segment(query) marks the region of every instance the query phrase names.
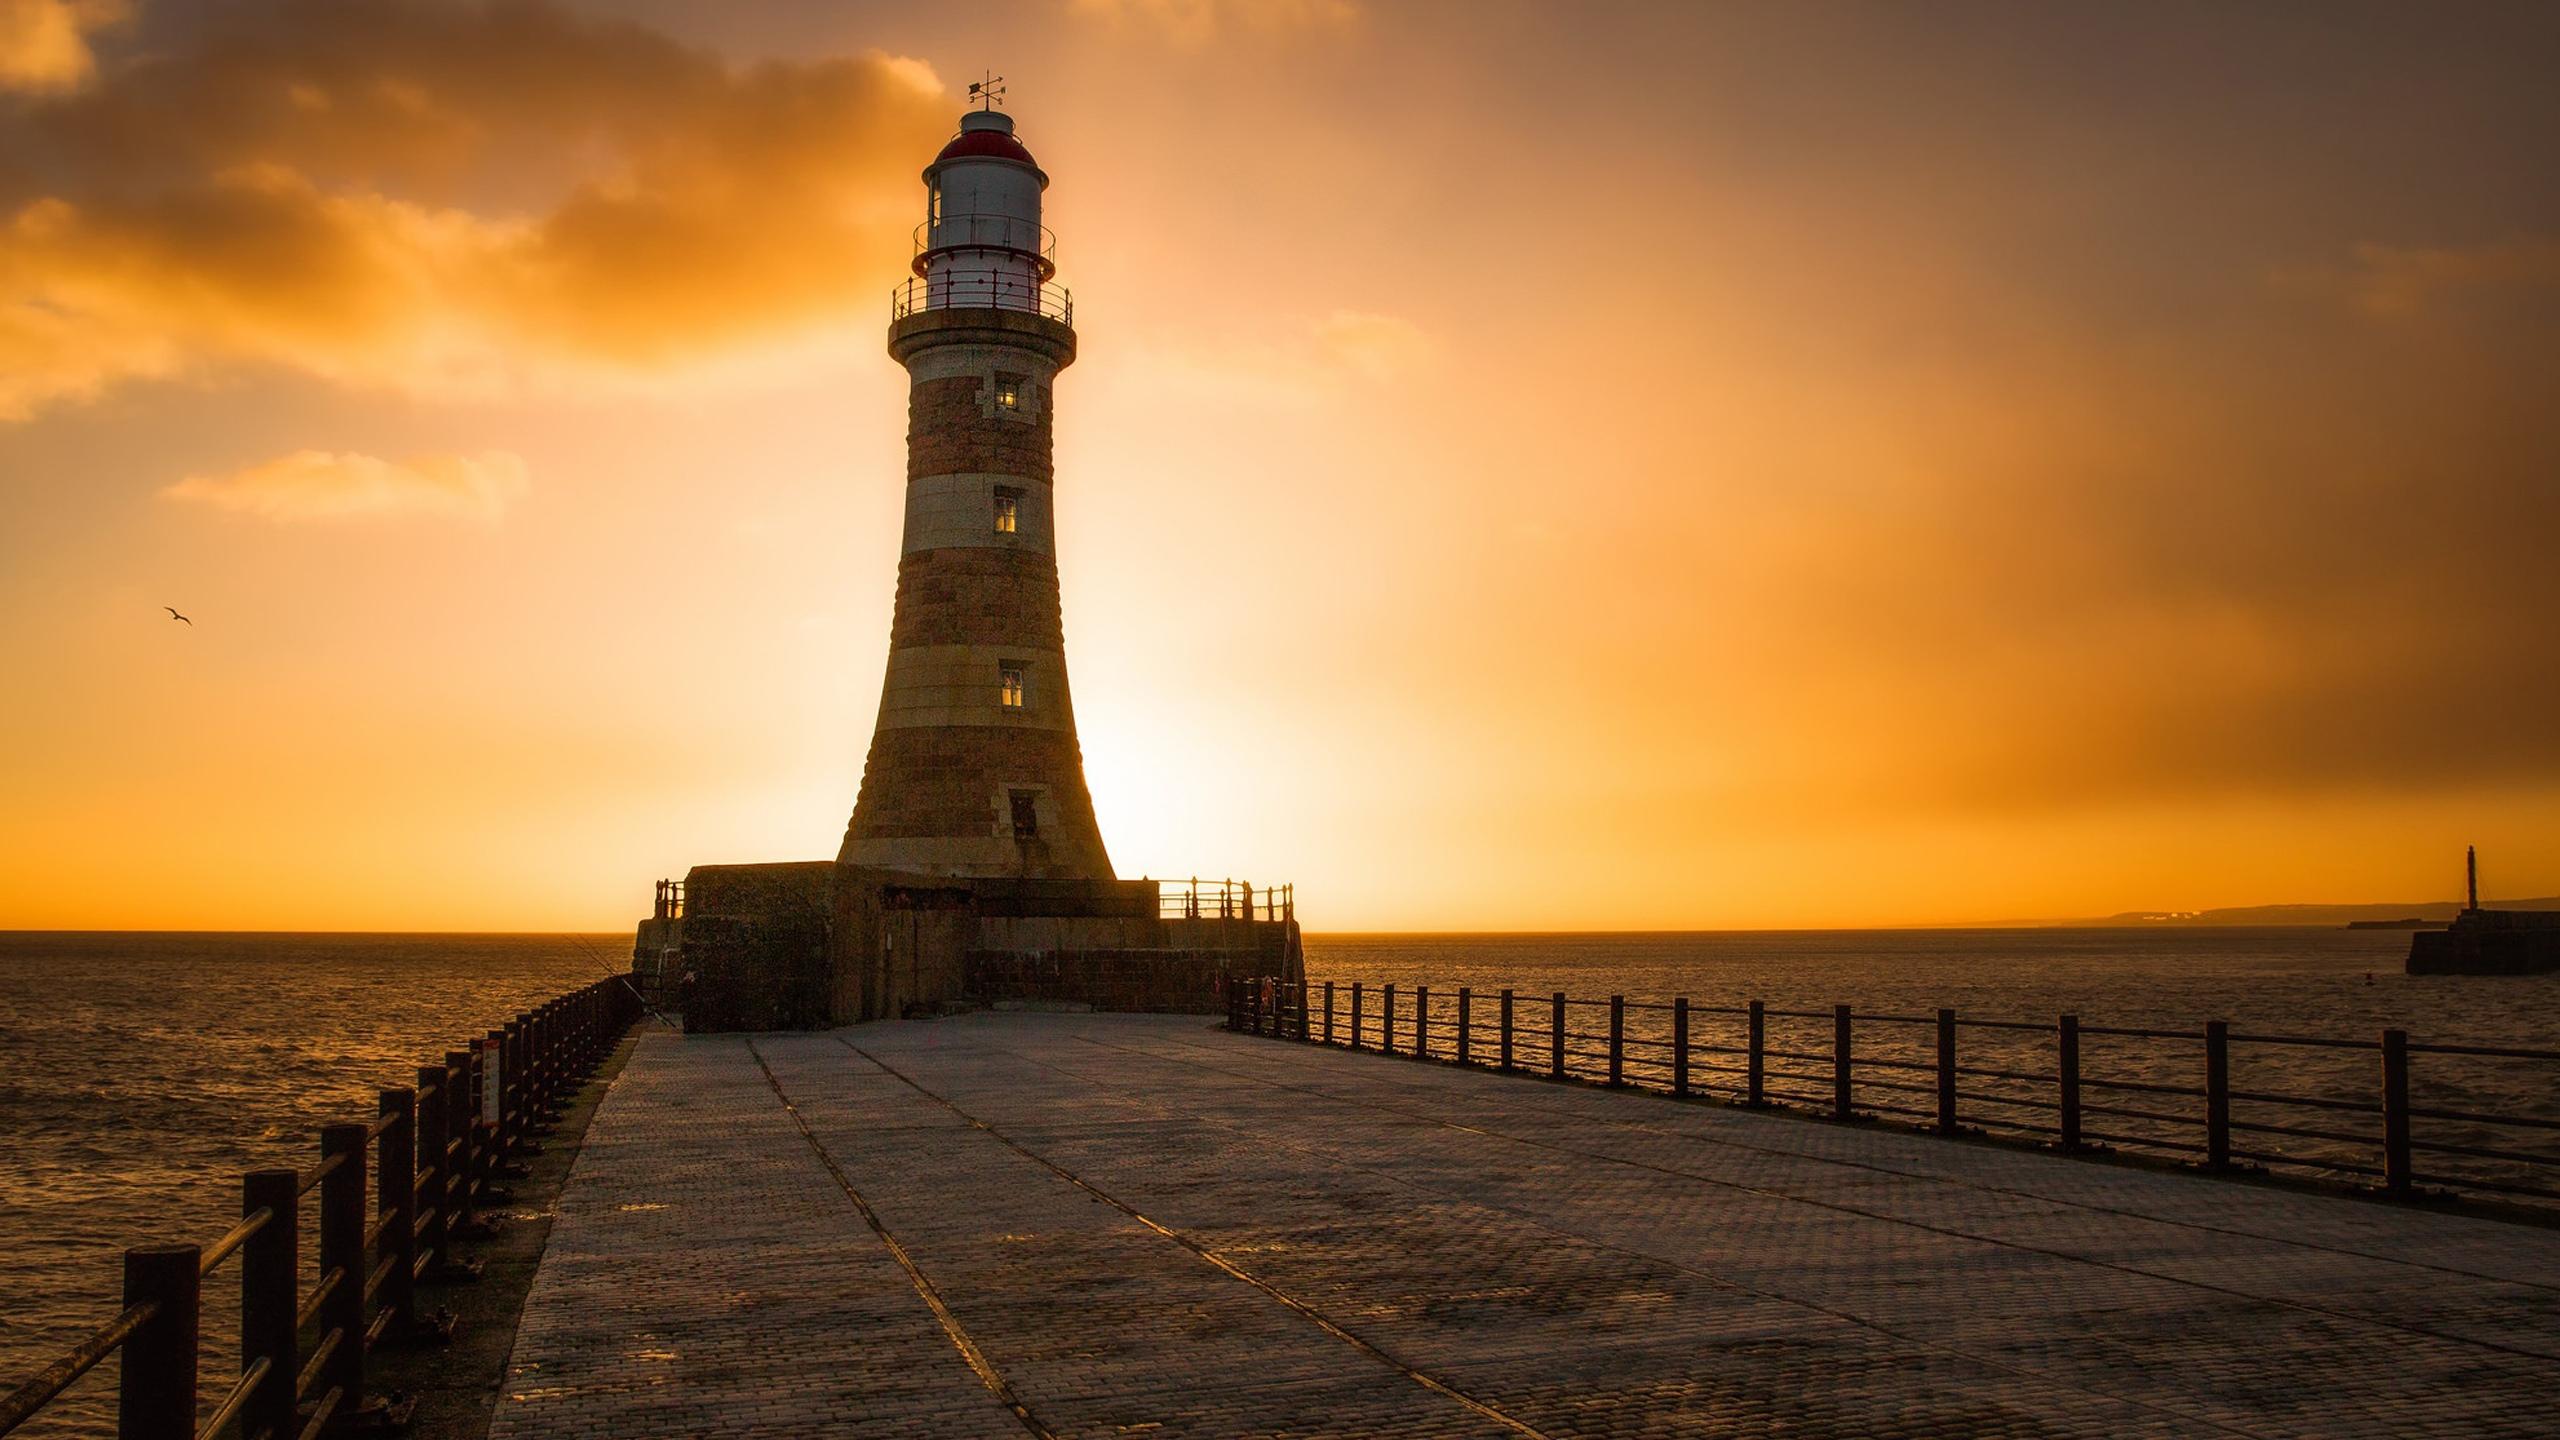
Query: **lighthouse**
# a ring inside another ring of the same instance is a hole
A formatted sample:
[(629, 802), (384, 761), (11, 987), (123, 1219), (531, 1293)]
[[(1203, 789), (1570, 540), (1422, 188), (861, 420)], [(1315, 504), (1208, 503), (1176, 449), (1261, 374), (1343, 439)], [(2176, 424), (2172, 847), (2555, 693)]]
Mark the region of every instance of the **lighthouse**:
[(901, 549), (888, 655), (876, 722), (839, 864), (921, 875), (1086, 880), (1114, 878), (1085, 782), (1068, 681), (1055, 543), (1052, 439), (1057, 378), (1077, 354), (1071, 300), (1056, 280), (1055, 241), (1041, 219), (1047, 177), (1017, 135), (1012, 116), (989, 106), (969, 112), (923, 174), (926, 215), (914, 234), (913, 276), (894, 293), (887, 347), (911, 380)]
[(911, 276), (893, 292), (887, 349), (909, 374), (909, 421), (900, 554), (887, 662), (859, 792), (836, 860), (699, 865), (659, 885), (652, 916), (634, 934), (635, 984), (677, 1001), (688, 1030), (806, 1029), (1020, 1002), (1218, 1013), (1251, 981), (1305, 979), (1294, 887), (1232, 880), (1116, 878), (1087, 791), (1068, 681), (1056, 548), (1052, 435), (1057, 377), (1075, 360), (1078, 336), (1041, 210), (1047, 177), (994, 102), (994, 85), (970, 86), (974, 110), (924, 170), (925, 214), (915, 233)]

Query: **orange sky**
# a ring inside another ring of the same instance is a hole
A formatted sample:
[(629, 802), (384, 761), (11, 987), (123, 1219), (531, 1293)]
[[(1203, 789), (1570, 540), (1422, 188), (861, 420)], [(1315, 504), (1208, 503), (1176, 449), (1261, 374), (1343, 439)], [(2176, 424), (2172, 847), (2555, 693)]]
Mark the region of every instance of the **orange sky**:
[(2449, 898), (2475, 841), (2494, 895), (2560, 891), (2560, 182), (2548, 163), (2560, 23), (2550, 8), (1431, 4), (1349, 0), (1009, 0), (972, 6), (0, 2), (0, 630), (0, 927), (605, 928), (638, 916), (654, 879), (700, 862), (832, 856), (851, 806), (879, 692), (900, 526), (905, 378), (882, 352), (886, 307), (960, 83), (993, 65), (1042, 164), (1084, 350), (1059, 389), (1060, 550), (1079, 718), (1097, 809), (1121, 872), (1294, 880), (1315, 929), (1912, 924), (2274, 901)]

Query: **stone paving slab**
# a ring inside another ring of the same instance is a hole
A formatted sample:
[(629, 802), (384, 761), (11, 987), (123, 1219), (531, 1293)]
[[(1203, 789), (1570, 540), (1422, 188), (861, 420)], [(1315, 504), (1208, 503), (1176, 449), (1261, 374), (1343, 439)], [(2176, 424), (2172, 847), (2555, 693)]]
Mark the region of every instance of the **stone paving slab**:
[(1093, 1435), (1750, 1436), (2560, 1436), (2560, 1232), (2422, 1212), (1230, 1035), (1190, 1017), (1003, 1014), (765, 1037), (651, 1035), (606, 1098), (563, 1194), (493, 1436)]

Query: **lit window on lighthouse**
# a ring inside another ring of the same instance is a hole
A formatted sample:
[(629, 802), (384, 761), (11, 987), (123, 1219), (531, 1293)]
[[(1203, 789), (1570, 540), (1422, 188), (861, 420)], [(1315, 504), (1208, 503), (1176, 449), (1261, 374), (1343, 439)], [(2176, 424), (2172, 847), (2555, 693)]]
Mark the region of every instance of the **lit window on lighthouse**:
[(1022, 667), (1018, 664), (1008, 664), (1000, 667), (1001, 707), (1008, 710), (1021, 710), (1024, 706), (1024, 677)]
[(994, 378), (995, 401), (998, 408), (1008, 412), (1019, 411), (1022, 405), (1025, 377), (998, 372)]
[(1005, 487), (997, 487), (993, 493), (993, 528), (996, 534), (1010, 535), (1018, 533), (1020, 491)]

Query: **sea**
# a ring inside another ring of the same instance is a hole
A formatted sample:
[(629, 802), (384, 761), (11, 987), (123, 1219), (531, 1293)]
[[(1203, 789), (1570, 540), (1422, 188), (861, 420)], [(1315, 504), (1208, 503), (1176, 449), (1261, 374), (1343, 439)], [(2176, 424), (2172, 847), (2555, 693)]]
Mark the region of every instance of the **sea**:
[[(628, 935), (349, 935), (0, 932), (0, 1394), (116, 1312), (123, 1246), (217, 1237), (237, 1215), (239, 1175), (250, 1168), (310, 1162), (321, 1123), (370, 1117), (375, 1086), (408, 1083), (421, 1060), (627, 963)], [(1607, 997), (1626, 996), (1631, 1037), (1659, 1038), (1673, 996), (1691, 1000), (1693, 1044), (1740, 1043), (1738, 1008), (1757, 998), (1773, 1010), (1769, 1047), (1808, 1057), (1828, 1053), (1834, 1004), (1853, 1006), (1863, 1053), (1924, 1064), (1941, 1006), (1965, 1019), (1966, 1064), (2050, 1063), (2051, 1025), (2067, 1012), (2085, 1027), (2162, 1030), (2170, 1039), (2092, 1035), (2084, 1043), (2089, 1073), (2157, 1083), (2199, 1083), (2203, 1022), (2226, 1020), (2237, 1035), (2371, 1040), (2389, 1026), (2417, 1040), (2560, 1051), (2560, 978), (2411, 978), (2401, 973), (2406, 932), (2202, 927), (1573, 934), (1309, 935), (1310, 981), (1334, 980), (1342, 1007), (1351, 981), (1403, 991), (1427, 985), (1445, 1027), (1460, 986), (1472, 991), (1475, 1044), (1490, 1045), (1499, 991), (1516, 990), (1522, 1059), (1537, 1058), (1556, 990), (1575, 998), (1569, 1026), (1579, 1036), (1605, 1031)], [(2413, 1060), (2413, 1089), (2442, 1108), (2560, 1120), (2560, 1064), (2422, 1053)], [(2235, 1088), (2370, 1100), (2379, 1066), (2372, 1050), (2234, 1043)], [(27, 1435), (109, 1434), (111, 1365)], [(1772, 1087), (1827, 1091), (1819, 1062), (1772, 1060)], [(230, 1352), (221, 1316), (207, 1327), (208, 1367)], [(2318, 1148), (2318, 1142), (2243, 1135), (2247, 1144)], [(2028, 1029), (1971, 1028), (1978, 1018), (2018, 1021)]]

